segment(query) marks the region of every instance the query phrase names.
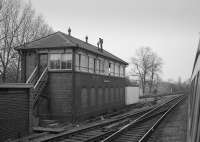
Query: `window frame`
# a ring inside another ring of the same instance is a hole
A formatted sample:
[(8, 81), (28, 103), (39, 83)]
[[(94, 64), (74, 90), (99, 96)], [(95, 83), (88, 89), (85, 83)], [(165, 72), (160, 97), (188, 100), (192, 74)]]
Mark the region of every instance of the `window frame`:
[[(68, 52), (64, 53), (48, 53), (48, 70), (51, 71), (71, 71), (73, 67), (73, 56), (72, 52)], [(67, 55), (67, 54), (71, 55), (71, 68), (62, 68), (62, 57), (63, 55)], [(56, 55), (54, 54), (59, 55), (59, 61), (60, 59), (59, 64), (59, 68), (55, 68), (55, 69), (50, 67), (50, 61), (51, 63), (50, 59), (51, 55)]]

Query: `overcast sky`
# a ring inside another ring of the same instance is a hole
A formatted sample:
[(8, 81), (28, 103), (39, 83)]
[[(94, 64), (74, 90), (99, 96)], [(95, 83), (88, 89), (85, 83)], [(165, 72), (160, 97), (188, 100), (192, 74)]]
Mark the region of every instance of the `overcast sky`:
[(163, 58), (164, 62), (162, 78), (166, 80), (170, 79), (177, 80), (180, 75), (183, 80), (190, 77), (196, 50), (198, 44), (200, 28), (200, 0), (31, 0), (33, 6), (38, 14), (42, 14), (49, 25), (52, 26), (55, 31), (67, 32), (68, 27), (70, 26), (72, 30), (72, 35), (83, 40), (86, 34), (89, 38), (89, 42), (96, 45), (98, 38), (101, 37), (104, 39), (104, 49), (105, 49), (118, 56), (128, 62), (130, 62), (130, 58), (133, 56), (136, 49), (142, 46), (150, 46), (157, 54)]

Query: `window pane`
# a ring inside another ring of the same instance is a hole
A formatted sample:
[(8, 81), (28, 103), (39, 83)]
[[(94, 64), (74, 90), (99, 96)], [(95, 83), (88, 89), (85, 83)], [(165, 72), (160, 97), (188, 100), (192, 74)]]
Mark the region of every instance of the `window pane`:
[(49, 65), (50, 69), (60, 69), (60, 54), (50, 54), (49, 61)]
[(115, 63), (115, 76), (119, 76), (119, 64), (117, 63)]
[(100, 62), (100, 74), (104, 74), (104, 61), (101, 57)]
[(72, 54), (62, 54), (61, 57), (61, 68), (64, 69), (72, 69)]
[(90, 57), (89, 58), (89, 72), (92, 73), (94, 72), (94, 58)]
[(80, 69), (80, 65), (79, 60), (80, 56), (79, 58), (80, 54), (76, 54), (75, 57), (75, 65), (76, 71), (79, 71)]
[(110, 75), (114, 75), (114, 71), (115, 67), (113, 62), (110, 62), (109, 65), (109, 71)]
[(81, 60), (81, 71), (88, 72), (88, 56), (84, 55), (80, 56), (82, 57)]
[(95, 67), (95, 71), (98, 75), (99, 71), (99, 60), (98, 59), (94, 60), (96, 61), (95, 64), (96, 62)]
[(121, 64), (120, 69), (120, 76), (123, 77), (123, 66)]
[(123, 77), (125, 77), (125, 65), (123, 68)]
[(104, 74), (107, 75), (109, 74), (109, 62), (106, 60), (105, 59), (104, 66)]

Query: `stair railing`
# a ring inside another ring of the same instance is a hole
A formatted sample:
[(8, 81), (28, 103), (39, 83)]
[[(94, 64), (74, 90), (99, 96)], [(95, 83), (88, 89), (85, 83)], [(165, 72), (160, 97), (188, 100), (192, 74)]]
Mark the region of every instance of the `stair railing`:
[(27, 80), (26, 83), (30, 83), (35, 84), (36, 80), (37, 80), (38, 72), (38, 64), (34, 69), (33, 71)]
[(48, 78), (48, 67), (46, 67), (39, 78), (34, 86), (34, 95), (33, 99), (34, 97), (33, 101), (33, 105), (34, 107), (37, 101), (45, 86), (47, 82)]

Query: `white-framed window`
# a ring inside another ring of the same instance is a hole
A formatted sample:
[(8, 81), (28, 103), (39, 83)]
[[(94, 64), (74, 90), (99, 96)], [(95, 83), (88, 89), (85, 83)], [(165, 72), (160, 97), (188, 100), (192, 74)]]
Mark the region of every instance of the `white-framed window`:
[(100, 64), (99, 61), (100, 63), (99, 59), (95, 59), (95, 73), (99, 74), (100, 66)]
[(100, 64), (99, 62), (100, 66), (100, 74), (104, 74), (104, 59), (100, 58)]
[(60, 54), (49, 54), (49, 68), (52, 69), (60, 69), (60, 66), (61, 62), (60, 64), (61, 59), (60, 58)]
[(75, 67), (76, 65), (76, 71), (80, 71), (87, 72), (90, 70), (88, 68), (89, 64), (88, 66), (89, 61), (87, 60), (89, 60), (89, 56), (84, 54), (82, 54), (78, 53), (80, 54), (76, 54), (76, 58), (75, 65), (76, 63)]
[(49, 62), (49, 69), (52, 69), (55, 70), (53, 69), (57, 70), (55, 69), (64, 70), (71, 70), (72, 68), (72, 53), (61, 53), (63, 54), (57, 53), (51, 53), (53, 54), (49, 54), (49, 60), (48, 58)]
[(80, 66), (81, 71), (86, 72), (88, 72), (88, 56), (86, 55), (81, 55)]
[(109, 75), (110, 71), (109, 66), (109, 62), (110, 61), (106, 60), (104, 62), (104, 75)]
[(123, 66), (123, 77), (125, 77), (125, 66)]
[(115, 71), (115, 67), (113, 62), (109, 62), (109, 73), (110, 75), (114, 75)]
[(80, 71), (80, 66), (81, 54), (75, 54), (75, 67), (76, 71)]
[(115, 76), (119, 76), (119, 64), (117, 63), (115, 63)]
[(94, 66), (95, 64), (94, 63), (95, 61), (93, 57), (89, 57), (89, 71), (90, 73), (94, 73)]
[(120, 65), (120, 77), (124, 77), (123, 73), (124, 71), (123, 72), (124, 68), (123, 70), (123, 65)]

